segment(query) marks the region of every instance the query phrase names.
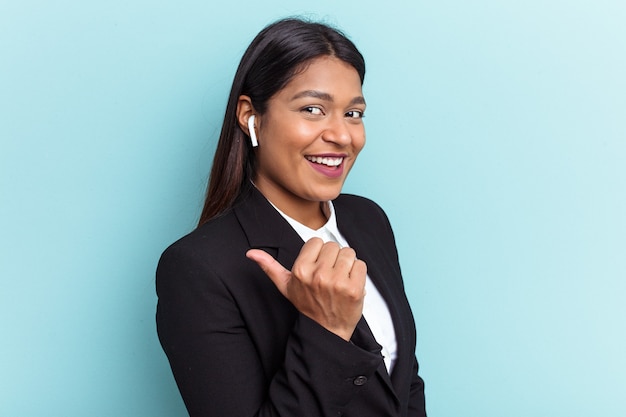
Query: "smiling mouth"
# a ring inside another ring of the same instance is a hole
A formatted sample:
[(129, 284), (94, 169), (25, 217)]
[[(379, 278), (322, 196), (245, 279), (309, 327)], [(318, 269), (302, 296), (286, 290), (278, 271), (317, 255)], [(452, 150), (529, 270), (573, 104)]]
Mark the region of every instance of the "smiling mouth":
[(306, 159), (311, 162), (318, 164), (324, 165), (330, 167), (336, 167), (340, 165), (343, 161), (344, 157), (329, 157), (309, 156), (305, 156)]

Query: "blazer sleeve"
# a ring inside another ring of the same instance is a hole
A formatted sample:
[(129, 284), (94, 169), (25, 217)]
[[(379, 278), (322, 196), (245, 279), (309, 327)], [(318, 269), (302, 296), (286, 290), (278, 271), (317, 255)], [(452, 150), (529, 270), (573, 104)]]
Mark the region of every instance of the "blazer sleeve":
[(169, 360), (175, 379), (191, 417), (310, 416), (338, 416), (350, 402), (366, 386), (358, 382), (372, 376), (382, 360), (380, 354), (363, 349), (336, 336), (303, 315), (298, 315), (286, 343), (283, 362), (273, 375), (268, 375), (248, 330), (249, 325), (243, 318), (238, 304), (246, 301), (235, 299), (224, 280), (228, 278), (215, 271), (205, 257), (182, 245), (166, 249), (159, 262), (156, 281), (158, 298), (157, 315), (157, 328), (160, 341)]
[(424, 383), (422, 379), (418, 374), (418, 363), (416, 358), (414, 357), (412, 376), (412, 378), (409, 395), (408, 414), (409, 417), (426, 417)]

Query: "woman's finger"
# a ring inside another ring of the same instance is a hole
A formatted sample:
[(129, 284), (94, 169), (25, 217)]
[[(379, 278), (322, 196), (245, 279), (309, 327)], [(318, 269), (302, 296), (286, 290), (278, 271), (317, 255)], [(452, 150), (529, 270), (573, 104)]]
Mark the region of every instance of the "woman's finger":
[(246, 256), (257, 263), (260, 267), (273, 282), (281, 293), (286, 296), (287, 292), (287, 288), (292, 275), (290, 271), (286, 269), (275, 259), (271, 255), (264, 251), (259, 249), (252, 249), (247, 251)]

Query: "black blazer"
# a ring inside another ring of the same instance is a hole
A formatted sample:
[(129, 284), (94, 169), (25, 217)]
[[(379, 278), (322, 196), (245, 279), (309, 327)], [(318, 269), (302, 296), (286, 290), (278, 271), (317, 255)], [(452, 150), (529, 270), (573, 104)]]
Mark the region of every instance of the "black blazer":
[(387, 217), (379, 207), (367, 199), (343, 194), (333, 202), (339, 230), (368, 267), (368, 274), (386, 301), (393, 319), (398, 347), (398, 356), (391, 377), (387, 373), (380, 350), (365, 321), (361, 318), (350, 344), (297, 311), (279, 292), (271, 281), (254, 262), (244, 256), (249, 248), (262, 248), (272, 255), (286, 268), (291, 268), (304, 242), (285, 220), (253, 186), (244, 191), (233, 208), (198, 228), (169, 247), (162, 255), (157, 270), (157, 327), (160, 340), (187, 408), (191, 416), (232, 417), (273, 416), (292, 417), (361, 416), (425, 416), (424, 391), (415, 356), (415, 331), (413, 319), (404, 291), (394, 238)]

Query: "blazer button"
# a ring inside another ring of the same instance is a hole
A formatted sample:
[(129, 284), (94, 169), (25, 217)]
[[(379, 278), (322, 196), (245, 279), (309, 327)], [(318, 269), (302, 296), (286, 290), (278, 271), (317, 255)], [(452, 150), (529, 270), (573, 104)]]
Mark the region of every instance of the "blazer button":
[(367, 377), (363, 376), (357, 376), (353, 381), (354, 385), (360, 386), (364, 385), (367, 381)]

